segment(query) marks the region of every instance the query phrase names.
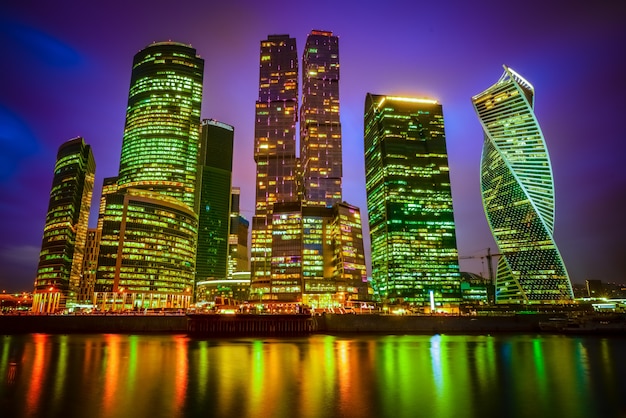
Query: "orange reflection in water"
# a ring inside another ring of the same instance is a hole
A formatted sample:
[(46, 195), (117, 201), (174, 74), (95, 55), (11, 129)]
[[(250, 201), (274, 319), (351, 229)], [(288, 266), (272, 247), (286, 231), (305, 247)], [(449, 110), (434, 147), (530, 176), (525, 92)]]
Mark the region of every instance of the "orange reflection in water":
[(102, 401), (102, 410), (105, 417), (114, 416), (117, 403), (116, 394), (126, 389), (121, 385), (119, 380), (120, 356), (120, 343), (121, 337), (116, 334), (106, 334), (104, 337), (106, 345), (106, 355), (103, 364), (105, 374)]
[[(39, 416), (40, 399), (44, 385), (44, 380), (46, 376), (49, 363), (47, 360), (49, 353), (49, 345), (47, 344), (49, 335), (45, 334), (33, 334), (34, 357), (32, 363), (32, 367), (30, 383), (26, 398), (27, 411), (29, 412), (28, 416)], [(31, 355), (27, 352), (24, 352), (24, 359), (28, 359)]]
[(187, 390), (188, 380), (188, 364), (187, 357), (188, 349), (186, 336), (175, 336), (175, 351), (176, 355), (175, 370), (175, 394), (174, 401), (176, 410), (182, 410), (184, 407)]

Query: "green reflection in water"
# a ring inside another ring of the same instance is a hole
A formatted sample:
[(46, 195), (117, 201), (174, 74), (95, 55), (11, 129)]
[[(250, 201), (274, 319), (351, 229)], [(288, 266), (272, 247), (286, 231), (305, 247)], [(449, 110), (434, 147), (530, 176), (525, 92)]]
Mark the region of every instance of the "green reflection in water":
[(68, 345), (67, 347), (68, 335), (57, 336), (59, 349), (57, 356), (58, 359), (55, 363), (56, 368), (55, 373), (55, 377), (53, 387), (53, 410), (59, 412), (63, 407), (59, 403), (65, 391), (65, 387), (67, 371)]
[(613, 378), (614, 378), (614, 367), (610, 352), (610, 348), (609, 339), (605, 338), (601, 340), (601, 360), (603, 367), (605, 373)]
[(129, 387), (135, 387), (137, 379), (137, 371), (139, 359), (138, 357), (139, 343), (139, 336), (135, 335), (128, 336), (129, 344), (128, 372), (128, 377), (127, 379)]
[(336, 337), (330, 336), (325, 336), (323, 341), (324, 355), (324, 361), (323, 365), (320, 365), (322, 374), (319, 378), (318, 384), (322, 387), (322, 395), (327, 403), (333, 403), (335, 400), (335, 386), (337, 377), (336, 376), (337, 369), (335, 349)]
[(264, 364), (264, 343), (260, 340), (255, 340), (252, 344), (252, 359), (251, 366), (252, 376), (252, 382), (250, 394), (251, 404), (251, 410), (262, 410), (263, 404), (263, 395), (265, 371)]
[(533, 348), (533, 355), (535, 368), (537, 376), (537, 383), (539, 390), (540, 402), (542, 406), (549, 401), (549, 395), (547, 385), (547, 378), (546, 373), (545, 360), (543, 351), (542, 346), (542, 340), (537, 337), (532, 340)]
[(194, 362), (198, 373), (197, 380), (198, 389), (196, 393), (196, 397), (195, 401), (202, 404), (207, 395), (207, 391), (209, 380), (209, 370), (208, 347), (207, 341), (200, 341), (198, 344), (198, 348), (195, 355)]
[(10, 376), (8, 376), (9, 360), (9, 353), (12, 343), (12, 336), (2, 336), (2, 345), (0, 353), (0, 379), (5, 379), (5, 378), (9, 381)]

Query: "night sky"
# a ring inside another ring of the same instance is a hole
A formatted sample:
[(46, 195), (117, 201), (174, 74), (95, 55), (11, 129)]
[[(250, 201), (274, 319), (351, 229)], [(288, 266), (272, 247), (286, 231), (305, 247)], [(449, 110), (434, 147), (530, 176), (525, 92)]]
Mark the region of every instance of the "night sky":
[(91, 226), (95, 226), (102, 178), (117, 175), (133, 55), (152, 42), (168, 40), (191, 44), (205, 60), (202, 118), (212, 118), (235, 126), (234, 186), (241, 186), (243, 215), (250, 220), (254, 210), (255, 166), (253, 156), (255, 101), (258, 94), (259, 42), (270, 34), (288, 34), (296, 38), (300, 58), (308, 32), (314, 29), (333, 31), (340, 39), (340, 112), (343, 129), (344, 199), (366, 213), (363, 150), (363, 113), (366, 93), (430, 97), (441, 101), (444, 110), (459, 254), (478, 258), (461, 260), (461, 269), (487, 275), (481, 257), (489, 246), (497, 252), (483, 212), (480, 195), (479, 168), (483, 134), (469, 98), (495, 83), (507, 64), (535, 86), (535, 109), (551, 157), (556, 193), (555, 239), (574, 284), (590, 279), (625, 283), (626, 256), (624, 210), (626, 203), (626, 139), (623, 128), (626, 108), (626, 6), (619, 0), (593, 2), (532, 0), (523, 2), (481, 1), (254, 1), (67, 1), (21, 0), (0, 5), (0, 217), (0, 291), (32, 290), (39, 254), (56, 154), (59, 144), (80, 135), (92, 146), (97, 166)]

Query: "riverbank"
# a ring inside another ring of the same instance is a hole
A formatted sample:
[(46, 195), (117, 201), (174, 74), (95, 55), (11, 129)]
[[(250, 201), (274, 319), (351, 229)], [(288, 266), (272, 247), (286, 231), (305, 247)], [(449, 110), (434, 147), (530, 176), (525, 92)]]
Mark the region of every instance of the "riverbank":
[[(276, 330), (280, 330), (280, 335), (288, 334), (281, 325), (284, 321), (284, 316), (279, 315), (91, 315), (0, 315), (0, 334), (37, 333), (189, 333), (204, 335), (221, 334), (237, 335), (258, 334), (270, 335)], [(379, 333), (400, 334), (423, 333), (486, 333), (509, 332), (540, 332), (539, 323), (555, 316), (546, 314), (499, 316), (428, 316), (408, 315), (404, 316), (369, 314), (360, 315), (348, 314), (326, 314), (318, 316), (300, 316), (301, 321), (307, 321), (307, 333)], [(199, 321), (212, 324), (201, 329), (193, 325)], [(295, 327), (300, 335), (303, 328)], [(253, 328), (261, 321), (262, 327)]]

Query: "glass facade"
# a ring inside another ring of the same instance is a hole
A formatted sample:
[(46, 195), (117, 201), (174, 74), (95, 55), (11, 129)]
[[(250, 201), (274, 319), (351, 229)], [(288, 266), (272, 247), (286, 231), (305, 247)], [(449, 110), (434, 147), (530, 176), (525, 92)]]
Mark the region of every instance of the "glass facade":
[(194, 283), (196, 238), (198, 232), (197, 216), (188, 206), (178, 200), (159, 193), (138, 189), (124, 189), (124, 190), (103, 195), (102, 227), (94, 299), (94, 304), (103, 309), (185, 308), (190, 304)]
[(232, 171), (234, 127), (214, 120), (204, 120), (202, 124), (201, 139), (201, 163), (199, 167), (198, 202), (199, 227), (196, 260), (196, 283), (210, 279), (226, 279), (228, 275), (228, 262)]
[(372, 296), (369, 292), (363, 243), (362, 224), (359, 208), (345, 203), (337, 203), (333, 208), (333, 217), (331, 228), (333, 263), (333, 276), (338, 285), (339, 298), (344, 301), (351, 300), (371, 300)]
[(314, 30), (308, 35), (302, 61), (302, 105), (300, 111), (300, 153), (302, 172), (303, 201), (310, 206), (323, 206), (330, 207), (342, 200), (342, 138), (339, 111), (339, 39), (330, 32)]
[(100, 239), (100, 230), (96, 228), (89, 228), (86, 241), (85, 256), (83, 262), (81, 282), (78, 294), (78, 303), (85, 304), (91, 303), (95, 284), (99, 251)]
[(331, 208), (316, 206), (302, 206), (302, 266), (303, 302), (313, 308), (334, 306), (337, 292), (337, 286), (333, 271), (333, 253), (331, 230), (333, 212)]
[(364, 138), (367, 200), (372, 252), (372, 279), (382, 301), (412, 303), (418, 305), (431, 305), (431, 293), (436, 308), (456, 305), (460, 300), (460, 277), (443, 116), (441, 105), (432, 100), (367, 94), (365, 104), (365, 133)]
[(496, 277), (496, 301), (502, 303), (544, 303), (569, 302), (574, 299), (570, 281), (562, 259), (553, 239), (554, 219), (554, 187), (551, 164), (544, 138), (534, 113), (534, 87), (522, 77), (504, 65), (504, 73), (494, 85), (471, 99), (485, 133), (481, 163), (481, 190), (484, 209), (490, 227), (501, 254)]
[(331, 208), (316, 206), (306, 206), (299, 202), (288, 202), (275, 205), (273, 213), (271, 279), (265, 288), (257, 288), (251, 296), (252, 300), (291, 302), (303, 303), (315, 309), (341, 306), (350, 300), (365, 300), (372, 299), (369, 295), (359, 209), (346, 203), (338, 203)]
[(193, 208), (194, 207), (198, 154), (200, 116), (204, 60), (196, 55), (196, 50), (187, 45), (173, 42), (160, 42), (149, 45), (134, 56), (123, 141), (118, 182), (121, 187), (132, 187), (156, 191), (176, 198)]
[(83, 267), (88, 227), (88, 222), (95, 176), (95, 163), (91, 148), (81, 137), (67, 141), (60, 146), (57, 155), (39, 261), (35, 283), (32, 309), (36, 312), (52, 312), (77, 302)]
[(302, 302), (302, 259), (303, 229), (301, 207), (299, 202), (274, 204), (272, 224), (271, 284), (268, 292), (264, 295), (264, 299), (297, 302)]
[(261, 289), (268, 287), (271, 273), (272, 244), (272, 211), (274, 203), (298, 201), (296, 177), (297, 160), (296, 155), (296, 128), (298, 104), (298, 62), (295, 38), (291, 38), (287, 35), (271, 35), (265, 40), (261, 41), (260, 50), (259, 95), (256, 106), (254, 159), (256, 163), (256, 206), (252, 224), (251, 265), (252, 286)]
[(233, 187), (231, 191), (231, 201), (230, 224), (229, 234), (228, 273), (229, 280), (236, 273), (249, 272), (248, 243), (249, 221), (240, 214), (240, 187)]

